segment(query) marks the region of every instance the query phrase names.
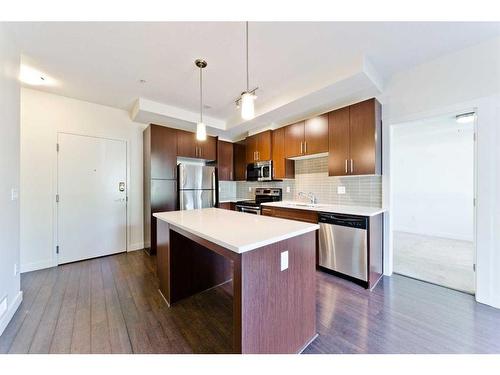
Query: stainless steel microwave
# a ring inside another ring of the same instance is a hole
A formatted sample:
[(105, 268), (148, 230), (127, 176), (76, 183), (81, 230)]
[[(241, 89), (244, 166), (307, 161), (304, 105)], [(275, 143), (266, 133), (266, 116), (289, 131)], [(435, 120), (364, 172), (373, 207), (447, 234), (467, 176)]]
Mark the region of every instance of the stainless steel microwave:
[(272, 175), (272, 161), (262, 161), (258, 162), (247, 164), (247, 170), (246, 177), (247, 181), (271, 181), (273, 176)]

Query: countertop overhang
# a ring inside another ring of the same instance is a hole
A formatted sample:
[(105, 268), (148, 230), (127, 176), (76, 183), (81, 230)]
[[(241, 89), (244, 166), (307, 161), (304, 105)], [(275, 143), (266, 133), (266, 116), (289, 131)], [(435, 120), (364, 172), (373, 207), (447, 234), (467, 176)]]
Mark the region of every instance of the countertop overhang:
[(291, 220), (251, 214), (215, 208), (205, 208), (192, 210), (154, 213), (154, 217), (234, 252), (241, 253), (257, 249), (264, 246), (298, 236), (319, 229), (319, 225)]
[(307, 204), (302, 202), (286, 201), (280, 201), (278, 202), (262, 203), (262, 206), (278, 207), (283, 208), (303, 210), (321, 212), (343, 214), (359, 216), (364, 216), (369, 217), (378, 215), (387, 211), (387, 209), (383, 208), (375, 207), (355, 206), (341, 205), (319, 204)]

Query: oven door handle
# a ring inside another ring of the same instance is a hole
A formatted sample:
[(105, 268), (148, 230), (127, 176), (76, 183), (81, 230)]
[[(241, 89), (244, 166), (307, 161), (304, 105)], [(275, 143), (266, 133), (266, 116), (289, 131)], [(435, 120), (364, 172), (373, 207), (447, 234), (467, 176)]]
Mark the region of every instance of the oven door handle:
[(237, 209), (241, 212), (247, 213), (251, 213), (259, 215), (260, 213), (260, 209), (256, 208), (250, 208), (239, 206), (237, 206)]

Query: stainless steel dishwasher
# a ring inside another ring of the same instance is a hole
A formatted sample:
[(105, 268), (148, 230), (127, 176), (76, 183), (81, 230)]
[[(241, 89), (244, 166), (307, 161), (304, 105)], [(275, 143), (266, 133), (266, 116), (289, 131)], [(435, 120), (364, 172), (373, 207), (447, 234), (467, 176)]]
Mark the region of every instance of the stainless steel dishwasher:
[(319, 265), (323, 267), (351, 277), (359, 280), (368, 281), (368, 251), (367, 246), (368, 236), (368, 218), (355, 216), (327, 213), (320, 213), (319, 216)]

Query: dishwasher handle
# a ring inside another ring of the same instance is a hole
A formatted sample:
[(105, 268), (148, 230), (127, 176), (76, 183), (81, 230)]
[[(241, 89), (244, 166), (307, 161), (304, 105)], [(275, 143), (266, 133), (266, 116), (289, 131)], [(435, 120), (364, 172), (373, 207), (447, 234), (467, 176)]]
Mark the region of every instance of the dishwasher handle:
[(358, 229), (367, 229), (368, 225), (368, 218), (366, 217), (353, 216), (340, 214), (320, 213), (318, 219), (319, 223), (323, 223), (328, 224), (341, 226), (350, 227)]

